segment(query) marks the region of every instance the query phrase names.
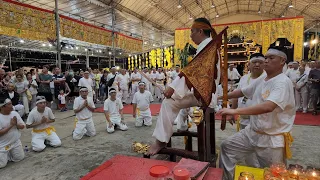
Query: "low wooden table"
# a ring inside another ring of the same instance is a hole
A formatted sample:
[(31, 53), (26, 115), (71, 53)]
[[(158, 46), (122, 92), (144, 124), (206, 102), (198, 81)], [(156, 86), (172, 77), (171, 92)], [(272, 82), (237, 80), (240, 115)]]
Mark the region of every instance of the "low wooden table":
[[(173, 162), (159, 160), (149, 159), (120, 155), (116, 155), (111, 159), (107, 161), (89, 173), (85, 176), (80, 179), (83, 180), (103, 180), (107, 179), (118, 180), (146, 180), (150, 178), (149, 171), (150, 168), (155, 165), (166, 165), (169, 169), (173, 169), (177, 163)], [(222, 180), (222, 176), (223, 172), (222, 169), (214, 168), (209, 168), (203, 180)]]

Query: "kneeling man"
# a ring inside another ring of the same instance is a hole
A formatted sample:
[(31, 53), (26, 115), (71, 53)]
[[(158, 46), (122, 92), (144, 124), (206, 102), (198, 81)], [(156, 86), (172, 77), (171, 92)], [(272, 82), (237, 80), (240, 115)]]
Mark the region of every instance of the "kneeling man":
[(104, 112), (107, 122), (107, 128), (106, 128), (108, 133), (113, 133), (116, 125), (117, 126), (118, 126), (120, 130), (124, 131), (128, 130), (128, 128), (126, 124), (125, 124), (123, 120), (124, 120), (122, 111), (123, 107), (122, 103), (120, 99), (116, 98), (117, 94), (116, 93), (116, 89), (112, 88), (109, 91), (109, 98), (105, 100), (104, 105)]
[(19, 114), (15, 111), (13, 111), (13, 107), (10, 99), (5, 99), (1, 96), (0, 103), (0, 168), (2, 168), (6, 166), (8, 161), (18, 162), (19, 161), (23, 160), (25, 156), (20, 139), (21, 133), (18, 129), (22, 129), (26, 126), (25, 125)]
[(149, 91), (145, 90), (146, 84), (143, 82), (139, 82), (139, 91), (134, 94), (133, 101), (132, 100), (133, 106), (133, 117), (137, 119), (136, 120), (135, 126), (139, 127), (143, 125), (150, 126), (152, 125), (152, 118), (150, 108), (150, 104), (153, 100), (152, 94)]
[(88, 88), (86, 87), (80, 87), (79, 94), (80, 92), (80, 96), (76, 98), (75, 99), (73, 108), (76, 115), (76, 124), (75, 128), (73, 132), (73, 139), (76, 140), (80, 140), (85, 135), (91, 137), (96, 135), (96, 132), (92, 117), (92, 112), (94, 112), (95, 106), (93, 100), (93, 98), (88, 96)]
[(29, 114), (26, 125), (27, 125), (27, 128), (33, 128), (32, 133), (32, 149), (35, 151), (41, 151), (45, 149), (46, 145), (45, 146), (45, 141), (47, 141), (50, 146), (56, 147), (61, 146), (61, 141), (60, 139), (55, 132), (56, 131), (54, 127), (50, 125), (51, 123), (55, 122), (55, 118), (52, 111), (49, 107), (46, 106), (46, 100), (44, 96), (38, 96), (36, 100), (36, 106)]

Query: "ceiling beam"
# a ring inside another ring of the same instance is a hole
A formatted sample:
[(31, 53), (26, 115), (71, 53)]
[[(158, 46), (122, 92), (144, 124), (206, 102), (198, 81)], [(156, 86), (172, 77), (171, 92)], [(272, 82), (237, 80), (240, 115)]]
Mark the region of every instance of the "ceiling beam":
[[(202, 11), (205, 15), (207, 19), (210, 19), (209, 15), (207, 13), (204, 9), (202, 5), (199, 1), (200, 0), (196, 0), (197, 5), (201, 8)], [(196, 16), (196, 18), (197, 18), (197, 17)]]
[(298, 15), (300, 15), (304, 14), (307, 9), (313, 4), (317, 2), (319, 0), (313, 0), (313, 2), (307, 4)]
[(279, 15), (281, 18), (282, 14), (284, 17), (284, 13), (286, 13), (288, 11), (289, 7), (288, 7), (291, 3), (292, 5), (292, 1), (290, 0), (288, 4), (287, 4), (283, 10)]
[[(318, 19), (311, 22), (307, 25), (304, 26), (309, 28), (304, 31), (305, 32), (306, 32), (318, 25), (320, 24), (320, 17), (318, 17)], [(315, 25), (312, 25), (313, 24)]]
[(225, 4), (227, 9), (228, 14), (229, 14), (229, 10), (227, 1), (225, 0)]

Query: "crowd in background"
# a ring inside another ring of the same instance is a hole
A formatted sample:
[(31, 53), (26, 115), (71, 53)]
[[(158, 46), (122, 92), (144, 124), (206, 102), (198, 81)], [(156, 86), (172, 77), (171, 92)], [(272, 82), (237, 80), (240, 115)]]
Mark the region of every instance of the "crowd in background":
[[(79, 96), (79, 86), (86, 86), (92, 91), (91, 94), (95, 103), (103, 102), (108, 96), (108, 90), (112, 87), (117, 89), (118, 98), (120, 98), (124, 104), (132, 103), (133, 94), (138, 90), (136, 84), (140, 81), (146, 82), (146, 90), (150, 91), (154, 97), (160, 102), (163, 98), (162, 90), (178, 75), (180, 70), (179, 65), (174, 69), (151, 68), (153, 69), (144, 68), (141, 72), (137, 69), (132, 70), (120, 69), (114, 67), (109, 70), (88, 68), (85, 70), (74, 71), (72, 68), (62, 73), (60, 68), (56, 67), (51, 69), (46, 65), (41, 69), (32, 69), (28, 70), (21, 68), (13, 72), (6, 72), (0, 68), (0, 92), (8, 98), (10, 98), (16, 111), (23, 117), (27, 117), (31, 109), (35, 107), (36, 97), (38, 95), (44, 96), (47, 101), (47, 106), (51, 107), (52, 102), (55, 102), (56, 108), (66, 112), (68, 102), (73, 101), (75, 97)], [(292, 81), (295, 89), (296, 110), (305, 113), (312, 111), (313, 115), (317, 115), (316, 107), (319, 102), (320, 92), (320, 62), (290, 62), (284, 72)], [(237, 84), (241, 76), (238, 72), (234, 64), (229, 64), (228, 73), (229, 84)], [(229, 89), (229, 91), (233, 90), (232, 85)]]

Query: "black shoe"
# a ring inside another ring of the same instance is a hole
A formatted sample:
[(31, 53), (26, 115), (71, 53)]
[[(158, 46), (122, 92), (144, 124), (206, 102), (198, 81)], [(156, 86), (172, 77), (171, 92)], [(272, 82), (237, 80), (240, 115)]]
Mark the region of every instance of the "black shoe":
[(313, 111), (312, 115), (317, 115), (318, 114), (317, 111)]

